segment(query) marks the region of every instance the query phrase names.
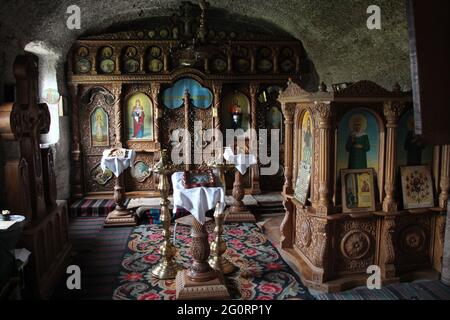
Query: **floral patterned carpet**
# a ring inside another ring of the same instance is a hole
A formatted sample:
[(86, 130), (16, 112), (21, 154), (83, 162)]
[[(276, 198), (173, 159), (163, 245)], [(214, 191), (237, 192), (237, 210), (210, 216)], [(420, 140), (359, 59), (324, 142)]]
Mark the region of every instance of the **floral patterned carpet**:
[[(307, 289), (289, 266), (283, 261), (275, 247), (268, 241), (255, 224), (247, 223), (225, 225), (224, 235), (228, 246), (227, 257), (240, 269), (226, 278), (227, 285), (232, 299), (255, 300), (314, 299)], [(152, 277), (151, 270), (160, 260), (159, 247), (163, 239), (160, 226), (156, 225), (143, 225), (134, 229), (129, 238), (127, 248), (121, 264), (121, 269), (113, 295), (114, 300), (170, 300), (175, 299), (175, 280), (161, 281)], [(178, 226), (176, 232), (177, 262), (188, 268), (191, 262), (189, 248), (192, 241), (190, 234), (190, 227)], [(210, 222), (207, 226), (210, 243), (213, 239), (214, 235), (213, 231), (214, 225)]]

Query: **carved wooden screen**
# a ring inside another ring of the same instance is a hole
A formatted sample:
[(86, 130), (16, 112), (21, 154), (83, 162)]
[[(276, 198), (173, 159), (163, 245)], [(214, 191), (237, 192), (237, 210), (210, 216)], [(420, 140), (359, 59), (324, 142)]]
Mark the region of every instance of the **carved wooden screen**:
[(113, 190), (114, 184), (113, 173), (110, 171), (103, 172), (100, 167), (103, 151), (113, 146), (115, 141), (114, 130), (116, 124), (114, 114), (114, 103), (115, 99), (107, 85), (102, 87), (85, 87), (81, 95), (79, 114), (80, 124), (79, 122), (81, 149), (83, 156), (84, 184), (85, 191), (89, 193), (105, 192)]

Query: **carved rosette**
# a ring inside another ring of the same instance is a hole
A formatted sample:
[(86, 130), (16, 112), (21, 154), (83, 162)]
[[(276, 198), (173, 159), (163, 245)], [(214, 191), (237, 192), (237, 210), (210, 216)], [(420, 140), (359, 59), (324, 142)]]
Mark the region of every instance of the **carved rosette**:
[(433, 217), (430, 215), (422, 215), (416, 216), (412, 215), (408, 215), (401, 218), (400, 222), (397, 222), (399, 231), (396, 237), (396, 244), (399, 249), (397, 257), (400, 268), (404, 267), (413, 266), (417, 267), (421, 265), (426, 266), (429, 264), (431, 236), (431, 226)]
[(362, 258), (366, 256), (370, 249), (371, 243), (369, 236), (365, 232), (357, 230), (353, 230), (345, 235), (341, 242), (341, 251), (345, 258), (352, 260), (357, 260)]
[(338, 223), (337, 230), (337, 234), (339, 241), (339, 253), (337, 256), (337, 262), (336, 267), (338, 271), (351, 272), (358, 272), (365, 271), (367, 267), (373, 264), (375, 259), (375, 247), (377, 227), (376, 220), (372, 219), (366, 220), (357, 219), (359, 220), (347, 220)]
[(306, 219), (301, 222), (301, 223), (297, 234), (299, 235), (299, 240), (302, 246), (306, 248), (308, 248), (310, 246), (312, 239), (312, 233), (311, 226), (308, 220)]
[(425, 232), (421, 226), (413, 225), (406, 228), (401, 232), (400, 237), (400, 248), (404, 253), (411, 254), (415, 254), (424, 250), (426, 240), (426, 236)]
[(328, 238), (327, 231), (327, 221), (308, 216), (305, 209), (297, 209), (295, 225), (295, 248), (303, 254), (310, 262), (310, 263), (319, 268), (323, 268), (326, 257), (326, 251)]

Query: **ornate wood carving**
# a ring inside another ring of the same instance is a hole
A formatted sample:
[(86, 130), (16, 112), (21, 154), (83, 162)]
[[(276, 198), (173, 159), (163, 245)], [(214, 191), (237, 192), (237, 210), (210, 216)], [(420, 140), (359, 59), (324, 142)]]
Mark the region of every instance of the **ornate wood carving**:
[(386, 216), (383, 220), (382, 224), (381, 239), (381, 255), (382, 255), (380, 268), (381, 266), (382, 275), (384, 279), (390, 279), (395, 278), (396, 274), (396, 268), (395, 264), (396, 258), (395, 244), (395, 240), (396, 222), (395, 217), (390, 216)]
[(366, 271), (367, 267), (374, 264), (375, 260), (376, 237), (377, 229), (377, 223), (375, 219), (371, 218), (367, 219), (355, 219), (340, 221), (337, 226), (336, 237), (338, 240), (339, 250), (339, 254), (337, 257), (336, 271), (355, 272), (362, 272)]
[(220, 83), (213, 83), (212, 88), (213, 88), (214, 100), (213, 112), (214, 124), (214, 129), (219, 130), (220, 130), (221, 126), (220, 117), (219, 115), (221, 110), (220, 111), (222, 100), (222, 84)]
[(293, 79), (289, 79), (287, 88), (283, 91), (280, 94), (279, 98), (280, 100), (297, 97), (306, 96), (310, 96), (310, 93), (305, 90), (302, 88), (296, 83), (291, 80)]
[(447, 202), (449, 197), (450, 181), (450, 145), (446, 145), (442, 147), (441, 173), (440, 184), (441, 191), (439, 197), (439, 206), (444, 209), (447, 208)]
[(45, 216), (47, 207), (45, 202), (43, 185), (44, 185), (42, 157), (40, 147), (40, 135), (48, 133), (50, 122), (50, 114), (46, 104), (40, 104), (36, 103), (38, 94), (37, 79), (38, 81), (38, 72), (37, 68), (38, 62), (36, 57), (30, 54), (17, 57), (14, 63), (14, 73), (17, 85), (17, 97), (16, 102), (13, 106), (10, 117), (10, 128), (16, 140), (18, 140), (20, 148), (20, 157), (26, 160), (30, 181), (28, 190), (22, 191), (28, 193), (31, 200), (32, 215), (33, 219), (39, 219)]
[(335, 93), (337, 97), (356, 97), (360, 98), (367, 97), (385, 97), (398, 96), (398, 93), (393, 93), (389, 91), (375, 83), (371, 81), (364, 80), (353, 84), (346, 88), (342, 90)]
[(329, 211), (331, 206), (330, 191), (330, 177), (332, 161), (331, 160), (332, 156), (331, 147), (331, 107), (329, 103), (317, 103), (312, 108), (313, 113), (318, 122), (319, 138), (319, 164), (318, 162), (319, 170), (319, 184), (318, 189), (319, 193), (319, 197), (316, 210), (321, 214), (327, 214)]
[(404, 104), (392, 102), (384, 103), (384, 114), (387, 121), (386, 127), (387, 127), (386, 159), (385, 190), (386, 195), (383, 202), (383, 211), (388, 212), (395, 212), (397, 209), (397, 203), (394, 197), (395, 191), (395, 177), (396, 173), (397, 157), (396, 153), (397, 149), (397, 125), (399, 117), (402, 113), (405, 107)]
[(432, 216), (424, 214), (422, 215), (409, 215), (399, 218), (395, 244), (398, 249), (397, 262), (400, 269), (407, 270), (420, 267), (424, 268), (431, 265), (430, 257), (431, 229), (431, 222)]
[(115, 139), (115, 147), (120, 148), (124, 147), (123, 146), (123, 139), (122, 135), (123, 127), (122, 101), (121, 99), (122, 87), (120, 84), (113, 84), (112, 89), (112, 95), (113, 93), (115, 99), (114, 106), (114, 111), (115, 133), (114, 132)]
[(329, 237), (328, 232), (328, 221), (307, 215), (306, 210), (296, 208), (295, 235), (295, 247), (309, 260), (311, 264), (318, 268), (324, 268), (327, 260), (328, 241)]
[(155, 142), (158, 143), (160, 142), (160, 131), (161, 113), (162, 115), (161, 109), (162, 107), (159, 102), (159, 97), (161, 89), (161, 85), (158, 83), (152, 83), (151, 90), (151, 95), (153, 103), (154, 115), (154, 132)]
[[(258, 142), (257, 129), (257, 119), (258, 97), (257, 97), (260, 87), (258, 83), (252, 83), (249, 90), (251, 99), (251, 127), (254, 131), (250, 137), (250, 144), (254, 145), (254, 150), (258, 153), (258, 145), (257, 140)], [(253, 193), (258, 194), (256, 193), (261, 193), (260, 186), (259, 158), (256, 154), (258, 164), (251, 166), (252, 185)]]
[(296, 220), (294, 218), (295, 211), (295, 207), (291, 200), (285, 198), (283, 202), (284, 207), (286, 211), (284, 218), (280, 226), (281, 236), (280, 242), (283, 249), (293, 248), (293, 243), (295, 228), (294, 224)]
[(293, 175), (292, 169), (293, 165), (293, 155), (291, 151), (293, 148), (293, 120), (295, 112), (296, 104), (289, 104), (285, 103), (281, 105), (285, 121), (285, 145), (286, 143), (285, 152), (285, 183), (282, 191), (286, 194), (293, 194), (293, 181), (292, 183)]

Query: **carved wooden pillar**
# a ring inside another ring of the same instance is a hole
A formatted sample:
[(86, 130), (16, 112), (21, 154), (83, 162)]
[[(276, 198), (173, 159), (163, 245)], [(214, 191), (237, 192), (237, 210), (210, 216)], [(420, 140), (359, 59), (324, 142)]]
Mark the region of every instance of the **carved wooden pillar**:
[(394, 236), (396, 225), (395, 216), (386, 216), (383, 221), (382, 233), (382, 237), (381, 241), (382, 245), (381, 270), (383, 279), (390, 279), (395, 278), (396, 274), (395, 263), (395, 257)]
[(296, 73), (297, 75), (300, 71), (300, 55), (297, 53), (295, 57), (295, 67)]
[(433, 161), (432, 172), (435, 190), (440, 190), (440, 174), (441, 154), (441, 146), (434, 146), (433, 151)]
[[(220, 111), (221, 102), (222, 96), (222, 84), (220, 83), (213, 83), (212, 87), (214, 96), (214, 105), (212, 111), (213, 119), (212, 124), (213, 128), (212, 129), (217, 131), (217, 132), (221, 130)], [(222, 157), (222, 153), (218, 149), (217, 147), (218, 143), (216, 142), (217, 136), (214, 136), (213, 146), (214, 150), (214, 155), (215, 159), (218, 159), (218, 157)]]
[(448, 200), (449, 196), (450, 182), (450, 145), (446, 145), (442, 147), (441, 173), (440, 182), (440, 188), (441, 190), (439, 198), (439, 208), (447, 208)]
[(123, 123), (123, 117), (121, 105), (121, 98), (122, 88), (121, 84), (115, 83), (113, 83), (112, 90), (115, 100), (114, 104), (115, 126), (115, 145), (118, 149), (123, 147), (122, 137)]
[(386, 125), (387, 129), (386, 157), (385, 186), (384, 186), (386, 195), (383, 202), (383, 212), (393, 212), (397, 211), (397, 203), (394, 196), (395, 192), (395, 184), (397, 156), (396, 152), (397, 148), (397, 129), (399, 117), (405, 105), (391, 102), (387, 102), (384, 106), (384, 113), (387, 123)]
[(279, 48), (277, 47), (276, 46), (273, 50), (273, 70), (275, 74), (278, 74), (279, 72)]
[(139, 69), (139, 73), (141, 74), (145, 74), (145, 47), (141, 46), (139, 46), (137, 47), (138, 51), (139, 61), (140, 64)]
[(121, 56), (121, 52), (122, 48), (120, 46), (116, 46), (112, 49), (114, 49), (115, 63), (115, 70), (114, 74), (117, 75), (121, 75), (121, 62), (120, 58)]
[(227, 70), (230, 75), (233, 71), (233, 66), (232, 53), (231, 49), (227, 51), (227, 60), (228, 68)]
[(289, 103), (282, 103), (282, 109), (284, 118), (285, 126), (285, 181), (283, 191), (286, 194), (293, 194), (293, 182), (292, 184), (293, 176), (292, 168), (293, 166), (293, 124), (294, 124), (293, 120), (295, 112), (296, 105)]
[(160, 83), (152, 83), (151, 88), (151, 93), (154, 106), (154, 134), (155, 142), (158, 143), (160, 142), (160, 120), (162, 112), (160, 110), (161, 107), (159, 103), (159, 98), (161, 87)]
[(80, 138), (79, 127), (79, 90), (78, 85), (72, 83), (69, 87), (69, 92), (71, 96), (72, 108), (71, 113), (72, 117), (72, 144), (71, 148), (72, 166), (72, 195), (77, 198), (83, 197), (83, 187), (82, 174), (81, 153)]
[(331, 117), (331, 107), (329, 103), (316, 103), (313, 109), (315, 117), (318, 122), (319, 136), (319, 200), (317, 205), (318, 213), (324, 214), (328, 214), (331, 206), (330, 187), (332, 158), (331, 145), (331, 134), (332, 130)]
[(222, 84), (220, 83), (214, 83), (213, 86), (214, 101), (213, 114), (213, 128), (219, 130), (221, 129), (220, 114), (220, 110), (222, 94)]
[[(185, 136), (184, 157), (185, 165), (185, 169), (186, 171), (190, 171), (191, 165), (190, 167), (191, 157), (191, 148), (190, 139), (186, 139), (186, 137)], [(189, 114), (190, 98), (190, 94), (187, 89), (184, 94), (184, 99), (185, 127), (185, 131), (186, 129), (188, 133), (189, 131)]]
[(444, 242), (443, 255), (442, 262), (441, 281), (448, 286), (450, 286), (450, 206), (448, 203), (446, 222), (444, 234)]
[(204, 70), (206, 74), (209, 74), (210, 72), (209, 64), (209, 60), (210, 59), (206, 58), (204, 60)]
[(256, 50), (255, 48), (251, 48), (250, 53), (250, 73), (252, 73), (252, 74), (256, 72)]
[(98, 47), (94, 47), (93, 49), (92, 47), (92, 52), (90, 54), (92, 64), (91, 73), (91, 74), (96, 75), (98, 73), (97, 70), (97, 52), (99, 48)]
[(255, 155), (258, 163), (251, 167), (252, 185), (252, 194), (261, 194), (260, 185), (260, 175), (259, 166), (258, 147), (257, 124), (257, 117), (258, 99), (257, 95), (259, 90), (259, 84), (255, 83), (250, 84), (251, 108), (251, 129), (252, 129), (250, 137), (250, 150), (255, 152)]
[(164, 73), (169, 73), (169, 54), (166, 49), (164, 53), (163, 59), (163, 63), (164, 67), (163, 66)]

